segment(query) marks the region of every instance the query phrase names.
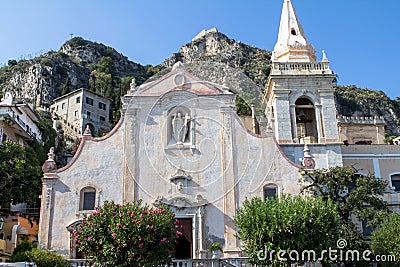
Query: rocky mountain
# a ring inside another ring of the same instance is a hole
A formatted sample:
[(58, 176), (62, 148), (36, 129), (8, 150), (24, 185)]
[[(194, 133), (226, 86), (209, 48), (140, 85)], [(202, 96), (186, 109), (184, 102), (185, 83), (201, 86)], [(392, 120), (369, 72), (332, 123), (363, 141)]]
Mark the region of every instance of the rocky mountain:
[(9, 60), (8, 65), (0, 69), (0, 88), (3, 93), (8, 91), (13, 93), (16, 98), (23, 98), (33, 103), (37, 106), (48, 105), (55, 98), (59, 97), (63, 94), (82, 87), (91, 88), (90, 80), (92, 71), (102, 58), (107, 57), (111, 59), (115, 73), (115, 76), (121, 78), (129, 76), (137, 77), (138, 81), (145, 81), (149, 76), (144, 66), (133, 62), (112, 48), (99, 43), (90, 42), (79, 37), (75, 37), (63, 44), (59, 51), (52, 51), (35, 58), (21, 61)]
[[(242, 96), (248, 101), (259, 106), (259, 111), (264, 88), (271, 68), (270, 63), (271, 52), (266, 50), (247, 45), (229, 38), (214, 28), (199, 33), (190, 43), (183, 45), (180, 49), (157, 66), (143, 66), (133, 62), (113, 48), (77, 37), (73, 38), (62, 45), (58, 52), (52, 51), (32, 59), (18, 61), (10, 60), (8, 66), (0, 68), (0, 87), (2, 92), (11, 91), (18, 98), (25, 98), (38, 106), (43, 105), (48, 105), (53, 99), (80, 87), (85, 87), (110, 97), (113, 101), (114, 120), (117, 120), (120, 103), (120, 96), (129, 89), (130, 80), (135, 77), (137, 84), (141, 84), (154, 74), (158, 73), (153, 79), (167, 72), (175, 62), (182, 61), (190, 72), (208, 81), (227, 86)], [(399, 101), (389, 99), (383, 92), (357, 88), (353, 86), (336, 86), (336, 98), (338, 113), (345, 116), (383, 116), (387, 123), (387, 131), (389, 135), (400, 135), (400, 106)]]
[(229, 38), (215, 28), (208, 30), (204, 30), (197, 35), (191, 42), (181, 47), (177, 53), (175, 53), (164, 61), (161, 65), (165, 67), (171, 67), (175, 62), (180, 61), (183, 63), (200, 62), (210, 62), (223, 63), (233, 68), (242, 70), (245, 74), (259, 86), (263, 88), (267, 81), (270, 70), (270, 64), (271, 52), (266, 50), (247, 45)]

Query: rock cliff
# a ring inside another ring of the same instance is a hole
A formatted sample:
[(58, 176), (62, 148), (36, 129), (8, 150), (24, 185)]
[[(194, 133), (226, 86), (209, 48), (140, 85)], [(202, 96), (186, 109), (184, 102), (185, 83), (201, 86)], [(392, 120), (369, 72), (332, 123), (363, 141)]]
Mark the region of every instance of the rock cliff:
[[(11, 91), (17, 98), (25, 98), (38, 105), (47, 105), (55, 98), (65, 93), (81, 87), (85, 87), (95, 90), (92, 79), (97, 77), (108, 78), (98, 74), (102, 71), (111, 76), (108, 87), (116, 92), (108, 92), (107, 97), (113, 98), (114, 112), (118, 115), (120, 95), (128, 90), (130, 79), (135, 76), (137, 84), (141, 84), (155, 73), (165, 69), (159, 75), (166, 72), (176, 61), (181, 61), (188, 66), (188, 70), (203, 79), (220, 84), (227, 84), (232, 88), (240, 89), (245, 96), (257, 105), (261, 102), (263, 89), (267, 81), (270, 70), (270, 62), (271, 52), (241, 43), (230, 38), (214, 29), (201, 31), (191, 42), (183, 46), (175, 53), (166, 59), (159, 65), (154, 67), (149, 65), (145, 66), (132, 62), (125, 56), (119, 53), (115, 49), (102, 44), (88, 41), (78, 37), (73, 38), (62, 45), (58, 52), (49, 52), (33, 59), (18, 61), (10, 60), (8, 66), (0, 68), (0, 87), (2, 92)], [(383, 92), (357, 88), (356, 86), (336, 86), (336, 101), (339, 114), (347, 116), (383, 116), (387, 123), (387, 131), (389, 135), (400, 135), (400, 106), (399, 101), (389, 99)], [(108, 66), (108, 70), (104, 70), (104, 58), (108, 58), (112, 66)], [(198, 66), (207, 66), (202, 69)], [(228, 72), (230, 76), (226, 78)]]
[(62, 45), (58, 52), (49, 52), (35, 58), (26, 60), (22, 60), (18, 62), (10, 60), (8, 65), (0, 69), (0, 88), (3, 93), (8, 91), (13, 93), (16, 98), (23, 98), (35, 104), (36, 106), (49, 105), (52, 100), (60, 96), (64, 93), (83, 87), (90, 88), (90, 78), (93, 67), (104, 57), (111, 57), (114, 67), (116, 76), (120, 78), (131, 76), (136, 77), (139, 82), (142, 82), (150, 76), (147, 72), (145, 67), (139, 64), (133, 62), (112, 48), (99, 43), (90, 42), (78, 37), (68, 41)]

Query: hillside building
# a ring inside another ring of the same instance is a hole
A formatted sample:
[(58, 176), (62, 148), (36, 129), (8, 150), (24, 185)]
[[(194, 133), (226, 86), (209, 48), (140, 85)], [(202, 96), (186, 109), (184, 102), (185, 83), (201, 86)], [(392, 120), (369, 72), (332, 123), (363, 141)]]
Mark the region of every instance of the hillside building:
[[(361, 167), (361, 172), (373, 172), (375, 176), (390, 181), (385, 198), (393, 209), (398, 211), (400, 190), (400, 146), (380, 145), (382, 124), (379, 119), (367, 125), (375, 130), (375, 135), (354, 138), (345, 121), (338, 120), (335, 107), (333, 83), (336, 76), (330, 68), (325, 52), (320, 63), (316, 61), (315, 50), (307, 40), (290, 0), (284, 0), (278, 40), (274, 50), (272, 68), (264, 96), (269, 127), (259, 127), (260, 135), (248, 130), (235, 112), (235, 95), (225, 86), (201, 80), (185, 69), (182, 63), (177, 62), (170, 72), (155, 80), (137, 87), (132, 83), (130, 91), (123, 97), (122, 115), (118, 124), (105, 137), (93, 138), (88, 130), (83, 134), (80, 146), (73, 159), (61, 169), (55, 168), (53, 151), (43, 166), (44, 173), (39, 236), (39, 247), (57, 252), (71, 258), (77, 257), (72, 231), (80, 222), (82, 216), (107, 200), (123, 203), (139, 200), (156, 205), (163, 203), (171, 208), (184, 227), (185, 246), (177, 246), (177, 254), (184, 258), (205, 258), (210, 256), (206, 249), (214, 242), (222, 243), (224, 257), (242, 257), (240, 241), (236, 237), (236, 230), (233, 220), (237, 209), (245, 198), (279, 196), (283, 194), (299, 194), (301, 185), (299, 181), (301, 169), (325, 168), (342, 165)], [(59, 100), (52, 107), (59, 113), (63, 102), (76, 101), (76, 95), (70, 95)], [(379, 144), (367, 145), (343, 144), (343, 137), (352, 142), (367, 141)], [(73, 112), (60, 117), (75, 116)]]
[(54, 120), (58, 121), (61, 127), (64, 131), (64, 134), (73, 138), (76, 138), (81, 135), (87, 127), (89, 127), (93, 135), (101, 135), (109, 130), (111, 126), (109, 122), (110, 120), (110, 102), (111, 100), (101, 95), (88, 90), (84, 88), (81, 88), (55, 99), (50, 107)]
[(4, 97), (0, 103), (0, 142), (10, 142), (17, 143), (22, 145), (26, 145), (28, 141), (35, 138), (38, 142), (42, 143), (41, 132), (37, 124), (40, 121), (38, 116), (31, 105), (22, 101), (15, 101), (11, 93), (7, 92)]

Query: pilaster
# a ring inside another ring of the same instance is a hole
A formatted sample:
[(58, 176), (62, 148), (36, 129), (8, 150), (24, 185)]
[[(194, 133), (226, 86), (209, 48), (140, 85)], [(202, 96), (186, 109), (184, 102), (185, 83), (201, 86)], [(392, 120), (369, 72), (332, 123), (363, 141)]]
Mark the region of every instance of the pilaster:
[(42, 167), (44, 174), (42, 181), (41, 210), (40, 208), (40, 219), (38, 237), (38, 247), (42, 249), (51, 250), (52, 235), (52, 231), (54, 216), (54, 207), (55, 191), (54, 187), (58, 181), (58, 177), (56, 172), (57, 168), (54, 159), (54, 148), (52, 147), (48, 154), (48, 158)]
[(223, 197), (224, 226), (224, 236), (225, 240), (224, 253), (226, 257), (235, 257), (240, 256), (241, 251), (238, 246), (238, 240), (236, 237), (236, 227), (233, 220), (236, 213), (236, 209), (238, 208), (236, 192), (236, 183), (235, 166), (236, 156), (234, 152), (233, 144), (235, 143), (233, 139), (235, 135), (233, 132), (234, 129), (233, 124), (233, 108), (229, 107), (224, 107), (220, 109), (221, 115), (221, 125), (222, 123), (221, 132), (221, 150), (222, 162), (221, 166), (223, 189), (224, 196)]
[(123, 186), (123, 203), (137, 200), (137, 194), (136, 190), (138, 182), (137, 180), (139, 176), (138, 175), (137, 163), (138, 159), (137, 155), (138, 153), (139, 139), (138, 137), (140, 129), (138, 119), (138, 114), (139, 110), (136, 108), (130, 108), (126, 110), (125, 119), (126, 117), (124, 132), (124, 141), (125, 143), (123, 155), (123, 180), (122, 178)]
[(331, 90), (319, 90), (319, 92), (321, 100), (322, 109), (321, 110), (322, 118), (322, 122), (325, 135), (325, 142), (337, 142), (339, 141), (339, 137), (337, 123), (337, 117), (335, 104), (334, 99), (333, 89)]
[(275, 114), (276, 112), (275, 121), (275, 129), (276, 137), (279, 143), (292, 143), (292, 130), (291, 113), (288, 95), (289, 91), (283, 91), (274, 90), (275, 96)]

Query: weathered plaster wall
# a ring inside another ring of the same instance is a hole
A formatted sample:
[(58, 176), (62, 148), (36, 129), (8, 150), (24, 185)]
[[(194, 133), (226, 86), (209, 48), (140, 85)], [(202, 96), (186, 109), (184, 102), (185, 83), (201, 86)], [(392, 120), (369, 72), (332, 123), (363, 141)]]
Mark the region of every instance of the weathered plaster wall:
[(88, 186), (96, 188), (96, 205), (100, 205), (106, 200), (113, 200), (118, 203), (122, 203), (122, 175), (123, 145), (123, 134), (124, 124), (114, 130), (114, 133), (102, 138), (96, 139), (89, 138), (84, 140), (75, 157), (68, 165), (57, 172), (58, 179), (54, 187), (55, 194), (54, 201), (54, 211), (51, 224), (52, 224), (50, 235), (51, 237), (51, 249), (63, 254), (68, 255), (70, 246), (69, 233), (66, 227), (72, 223), (76, 222), (85, 211), (79, 211), (80, 190)]

